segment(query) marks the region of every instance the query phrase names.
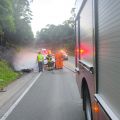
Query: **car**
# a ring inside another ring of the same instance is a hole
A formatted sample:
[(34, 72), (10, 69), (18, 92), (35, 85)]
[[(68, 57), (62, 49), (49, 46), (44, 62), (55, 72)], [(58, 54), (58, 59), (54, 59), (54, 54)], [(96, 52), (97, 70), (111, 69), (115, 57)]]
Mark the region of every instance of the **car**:
[(64, 60), (68, 60), (68, 55), (67, 54), (63, 54), (63, 58)]
[(59, 51), (62, 53), (63, 57), (64, 60), (68, 60), (68, 54), (63, 50)]

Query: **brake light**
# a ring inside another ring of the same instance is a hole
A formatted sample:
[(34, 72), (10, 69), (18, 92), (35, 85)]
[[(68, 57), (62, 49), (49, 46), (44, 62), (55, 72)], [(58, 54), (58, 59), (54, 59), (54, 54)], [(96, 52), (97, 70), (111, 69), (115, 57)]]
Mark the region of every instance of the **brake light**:
[(75, 53), (78, 54), (80, 54), (82, 56), (87, 56), (91, 55), (92, 51), (90, 47), (87, 45), (81, 45), (79, 50), (79, 48), (77, 48), (75, 49)]
[(80, 49), (80, 54), (84, 54), (85, 51), (82, 49)]
[(75, 48), (75, 53), (79, 53), (79, 49), (77, 48)]
[(82, 56), (86, 56), (87, 58), (87, 56), (91, 55), (91, 49), (89, 45), (87, 44), (83, 44), (81, 45), (80, 46), (80, 53)]

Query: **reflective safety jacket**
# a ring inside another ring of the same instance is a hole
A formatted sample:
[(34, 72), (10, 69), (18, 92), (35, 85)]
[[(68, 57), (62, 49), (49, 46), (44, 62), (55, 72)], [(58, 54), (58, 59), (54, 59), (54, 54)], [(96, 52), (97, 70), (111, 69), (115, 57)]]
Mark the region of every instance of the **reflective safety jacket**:
[(63, 60), (62, 53), (59, 53), (59, 52), (55, 54), (55, 65), (56, 69), (62, 69), (63, 67)]
[(47, 55), (46, 60), (47, 58), (48, 62), (52, 62), (52, 56), (51, 55)]
[(37, 58), (38, 62), (43, 62), (44, 60), (44, 56), (42, 54), (38, 54)]

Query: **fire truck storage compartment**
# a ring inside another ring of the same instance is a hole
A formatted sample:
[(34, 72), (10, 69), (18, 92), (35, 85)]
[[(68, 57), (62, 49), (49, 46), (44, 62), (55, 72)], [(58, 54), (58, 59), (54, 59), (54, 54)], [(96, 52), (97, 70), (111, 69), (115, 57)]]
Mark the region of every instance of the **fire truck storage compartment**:
[(101, 97), (107, 104), (112, 111), (120, 118), (120, 1), (118, 0), (98, 0), (98, 93)]
[(92, 5), (92, 0), (87, 0), (80, 14), (80, 60), (84, 62), (86, 62), (93, 65), (93, 16), (92, 12), (93, 14), (92, 10), (93, 12)]

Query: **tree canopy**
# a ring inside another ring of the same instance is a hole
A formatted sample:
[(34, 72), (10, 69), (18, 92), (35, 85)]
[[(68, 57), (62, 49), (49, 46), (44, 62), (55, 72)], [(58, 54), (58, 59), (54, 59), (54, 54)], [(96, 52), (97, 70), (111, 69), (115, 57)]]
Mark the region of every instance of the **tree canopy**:
[(46, 25), (46, 27), (37, 32), (36, 37), (38, 42), (40, 43), (45, 42), (43, 43), (47, 44), (52, 47), (53, 45), (55, 50), (56, 49), (62, 47), (68, 48), (71, 47), (72, 44), (72, 48), (71, 49), (73, 48), (74, 50), (74, 22), (72, 16), (70, 19), (63, 22), (63, 24), (57, 25), (50, 24)]
[(32, 19), (32, 13), (30, 9), (30, 3), (33, 1), (29, 0), (1, 0), (0, 3), (0, 35), (2, 40), (3, 38), (2, 42), (6, 43), (6, 41), (19, 44), (20, 43), (22, 44), (30, 42), (33, 38), (33, 35), (30, 24)]
[(13, 9), (13, 1), (11, 0), (1, 0), (0, 3), (0, 33), (3, 32), (4, 28), (5, 29), (9, 31), (15, 31), (15, 20), (14, 22), (15, 18), (14, 20)]

